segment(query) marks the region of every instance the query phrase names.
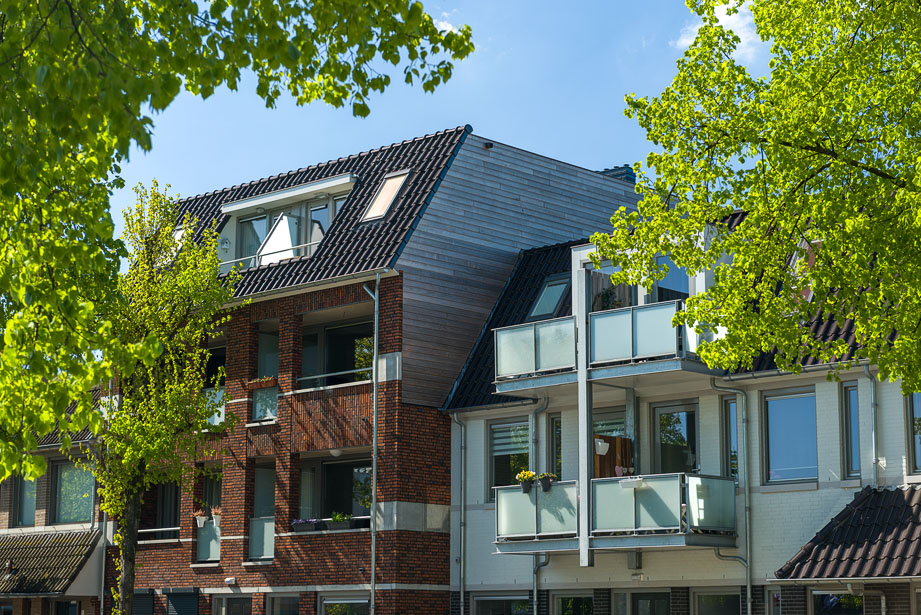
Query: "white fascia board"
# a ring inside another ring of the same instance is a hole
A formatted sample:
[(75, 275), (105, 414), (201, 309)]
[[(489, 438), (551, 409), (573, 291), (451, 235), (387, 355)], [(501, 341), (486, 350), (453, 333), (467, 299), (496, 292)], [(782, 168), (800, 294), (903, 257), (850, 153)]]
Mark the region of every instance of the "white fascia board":
[(351, 188), (358, 178), (353, 174), (343, 174), (313, 182), (245, 199), (232, 202), (222, 206), (221, 210), (223, 214), (238, 214), (259, 208), (270, 209), (306, 199), (312, 194), (327, 192), (341, 192)]

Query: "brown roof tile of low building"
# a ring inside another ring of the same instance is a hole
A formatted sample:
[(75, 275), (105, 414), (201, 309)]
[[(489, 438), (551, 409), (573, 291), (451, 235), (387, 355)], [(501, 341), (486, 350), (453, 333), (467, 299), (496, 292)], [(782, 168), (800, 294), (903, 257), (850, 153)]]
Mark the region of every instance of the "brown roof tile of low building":
[(59, 594), (65, 592), (87, 561), (100, 536), (100, 532), (70, 532), (56, 531), (0, 535), (0, 594), (33, 595)]

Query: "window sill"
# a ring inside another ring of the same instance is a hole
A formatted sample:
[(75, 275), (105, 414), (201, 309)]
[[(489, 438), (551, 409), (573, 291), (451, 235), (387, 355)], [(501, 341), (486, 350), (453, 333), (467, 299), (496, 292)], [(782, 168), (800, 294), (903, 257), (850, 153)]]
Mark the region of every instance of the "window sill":
[(246, 567), (251, 566), (266, 566), (274, 564), (274, 559), (265, 559), (263, 560), (250, 560), (242, 562), (242, 566)]
[(849, 477), (839, 482), (839, 488), (858, 488), (862, 486), (862, 481), (861, 477)]
[(190, 568), (215, 568), (220, 566), (220, 561), (209, 561), (207, 562), (199, 562), (190, 564)]
[(907, 474), (903, 476), (903, 484), (916, 484), (921, 483), (921, 474)]
[(269, 426), (278, 424), (277, 418), (268, 419), (246, 423), (245, 426), (247, 428), (252, 428), (256, 427)]
[(140, 546), (145, 545), (170, 544), (177, 544), (181, 542), (180, 538), (170, 538), (166, 539), (160, 539), (138, 540), (137, 544)]
[(819, 487), (817, 481), (806, 481), (802, 482), (774, 483), (763, 485), (758, 488), (758, 492), (763, 493), (776, 493), (785, 492), (808, 491), (817, 490)]

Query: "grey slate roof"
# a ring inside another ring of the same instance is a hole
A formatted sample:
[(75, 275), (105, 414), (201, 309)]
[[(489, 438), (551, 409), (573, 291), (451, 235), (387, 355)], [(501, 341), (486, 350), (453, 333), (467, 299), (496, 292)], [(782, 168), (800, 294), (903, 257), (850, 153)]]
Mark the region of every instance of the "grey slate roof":
[(921, 577), (921, 484), (896, 488), (867, 488), (857, 493), (852, 501), (774, 574), (779, 579), (791, 580), (808, 579), (839, 579), (877, 577)]
[(57, 594), (66, 591), (88, 559), (100, 536), (99, 531), (89, 532), (43, 532), (0, 535), (0, 594)]
[[(463, 126), (225, 189), (185, 199), (180, 204), (180, 215), (190, 213), (200, 221), (194, 237), (200, 237), (203, 229), (213, 224), (220, 230), (231, 218), (221, 213), (221, 205), (349, 173), (357, 176), (357, 182), (313, 255), (245, 270), (234, 294), (242, 296), (393, 266), (468, 134), (472, 132), (471, 126)], [(407, 169), (411, 171), (397, 199), (383, 219), (362, 223), (361, 218), (386, 174)]]
[[(472, 350), (445, 407), (450, 410), (514, 401), (514, 397), (493, 394), (495, 370), (494, 343), (492, 329), (514, 325), (524, 322), (526, 317), (543, 286), (543, 282), (547, 276), (569, 272), (571, 267), (571, 248), (588, 243), (588, 239), (579, 239), (574, 241), (531, 249), (522, 251), (505, 287)], [(571, 315), (571, 301), (568, 293), (563, 300), (563, 310), (558, 316)]]

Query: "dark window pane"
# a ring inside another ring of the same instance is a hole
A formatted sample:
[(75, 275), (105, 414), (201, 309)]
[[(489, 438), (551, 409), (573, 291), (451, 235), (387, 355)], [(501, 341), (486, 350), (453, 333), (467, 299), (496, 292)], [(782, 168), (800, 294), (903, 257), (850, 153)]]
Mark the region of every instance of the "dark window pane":
[(370, 612), (368, 602), (324, 602), (324, 606), (323, 615), (369, 615)]
[(921, 472), (921, 393), (913, 393), (910, 399), (911, 412), (910, 417), (913, 447), (913, 472)]
[(724, 418), (726, 434), (726, 453), (725, 466), (728, 476), (738, 479), (739, 464), (738, 453), (738, 439), (737, 424), (736, 403), (736, 399), (730, 399), (725, 401), (725, 414)]
[(860, 475), (860, 452), (858, 388), (854, 386), (848, 386), (843, 389), (844, 401), (845, 457), (846, 461), (845, 468), (847, 475), (854, 477)]
[(777, 481), (811, 479), (817, 479), (817, 444), (815, 403), (814, 395), (771, 398), (766, 401), (767, 453), (767, 478), (768, 482)]
[(557, 612), (560, 615), (592, 615), (593, 609), (593, 597), (557, 597)]
[(265, 518), (274, 517), (275, 513), (275, 472), (274, 467), (255, 467), (254, 486), (253, 517), (260, 518)]
[(252, 599), (249, 597), (243, 597), (239, 598), (228, 598), (226, 604), (226, 615), (251, 615), (252, 611)]
[[(240, 223), (240, 258), (255, 255), (258, 249), (266, 237), (267, 231), (267, 220), (265, 216), (253, 218)], [(249, 263), (243, 263), (244, 268), (252, 265)]]
[(347, 463), (329, 463), (324, 466), (324, 479), (325, 483), (324, 496), (324, 517), (330, 517), (333, 513), (348, 514), (355, 516), (367, 516), (370, 511), (371, 487), (371, 466), (368, 461), (363, 460), (359, 462)]
[(226, 364), (226, 347), (222, 347), (209, 348), (209, 357), (206, 365), (205, 384), (206, 388), (214, 387), (216, 380), (219, 387), (224, 385), (223, 377), (217, 382), (220, 368), (225, 368)]
[(666, 256), (661, 256), (656, 258), (659, 265), (667, 265), (669, 270), (665, 278), (657, 282), (657, 300), (662, 301), (681, 300), (689, 297), (689, 280), (685, 271), (677, 266)]
[(535, 318), (543, 316), (548, 317), (554, 315), (562, 299), (568, 288), (569, 284), (568, 280), (564, 279), (558, 279), (546, 282), (532, 308), (529, 314), (529, 318)]
[(694, 472), (697, 466), (696, 449), (697, 440), (696, 431), (696, 411), (680, 410), (678, 411), (660, 411), (658, 423), (660, 472), (664, 473), (683, 472)]
[(501, 486), (514, 484), (517, 473), (528, 468), (528, 428), (527, 423), (516, 423), (512, 424), (491, 425), (490, 430), (490, 441), (492, 465), (492, 486)]
[(526, 599), (497, 599), (493, 600), (476, 600), (476, 611), (477, 615), (530, 615), (529, 601)]
[[(157, 490), (156, 527), (160, 528), (175, 527), (179, 527), (179, 486), (175, 483), (157, 485)], [(166, 539), (179, 538), (178, 531), (171, 531), (167, 532), (157, 532), (151, 538), (158, 539)]]
[(317, 243), (321, 241), (328, 229), (330, 220), (329, 205), (323, 205), (318, 207), (312, 207), (310, 210), (311, 223), (310, 221), (310, 231), (308, 243)]
[(739, 615), (741, 612), (741, 600), (739, 594), (727, 594), (723, 595), (709, 594), (697, 596), (697, 615)]
[(16, 495), (17, 501), (16, 516), (16, 525), (21, 526), (33, 526), (35, 522), (35, 508), (36, 482), (18, 477), (16, 483)]
[(355, 370), (362, 370), (355, 373), (338, 375), (327, 378), (328, 385), (362, 381), (371, 379), (371, 370), (373, 358), (373, 326), (370, 322), (363, 324), (327, 330), (327, 373), (349, 372)]
[(813, 611), (814, 615), (863, 615), (863, 597), (861, 596), (846, 594), (817, 594), (813, 596)]
[[(304, 378), (322, 373), (322, 368), (319, 353), (319, 334), (315, 332), (313, 333), (304, 333), (302, 336), (302, 361), (301, 376)], [(301, 382), (301, 386), (308, 388), (322, 385), (316, 379)]]
[(279, 337), (277, 332), (260, 332), (258, 339), (257, 377), (261, 378), (278, 375), (278, 359)]
[(669, 615), (670, 594), (666, 593), (634, 593), (632, 596), (632, 615)]
[(551, 462), (554, 468), (554, 472), (558, 477), (562, 477), (562, 440), (561, 417), (555, 417), (551, 419), (552, 447)]

